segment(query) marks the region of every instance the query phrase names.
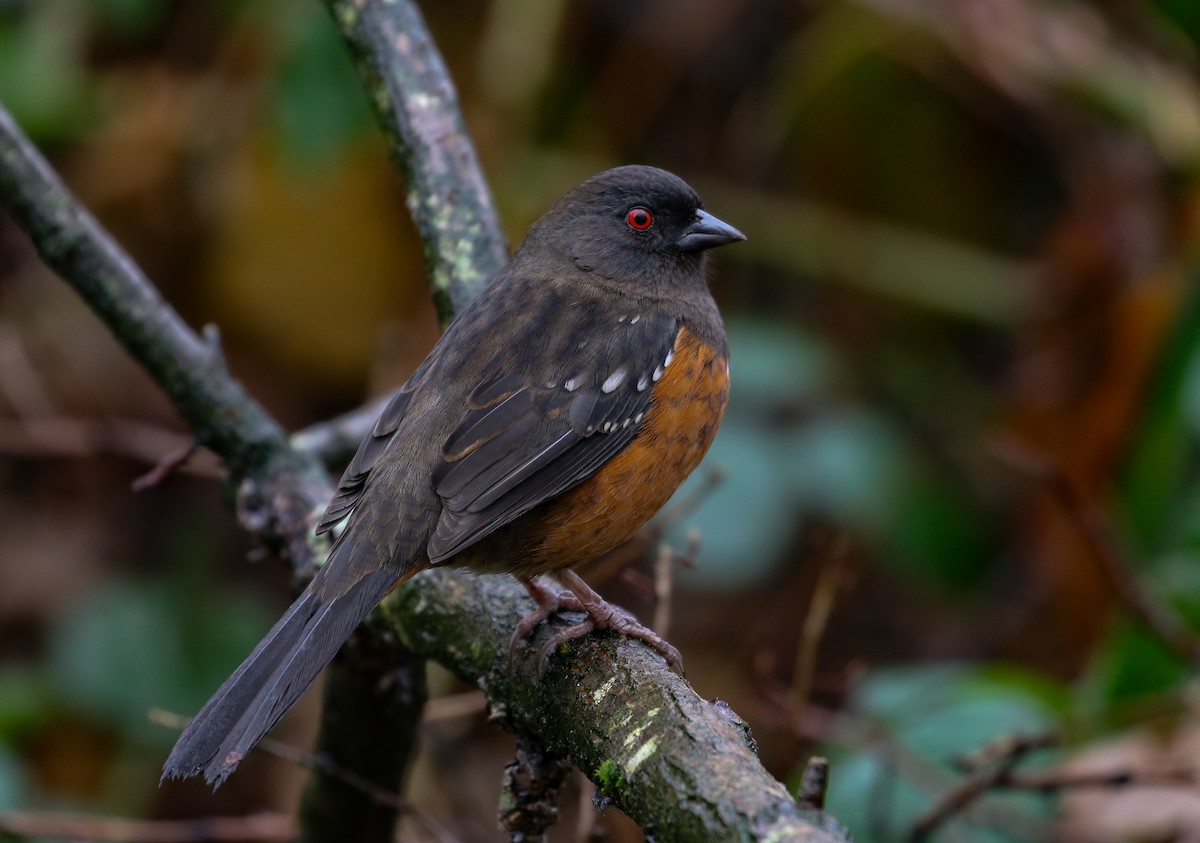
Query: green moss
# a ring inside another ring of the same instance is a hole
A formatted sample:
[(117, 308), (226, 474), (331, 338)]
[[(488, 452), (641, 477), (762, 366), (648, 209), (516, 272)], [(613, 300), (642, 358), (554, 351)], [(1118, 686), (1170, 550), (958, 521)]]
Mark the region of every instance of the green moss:
[(614, 794), (620, 791), (626, 783), (623, 770), (617, 762), (611, 759), (607, 759), (594, 771), (593, 778), (604, 793)]

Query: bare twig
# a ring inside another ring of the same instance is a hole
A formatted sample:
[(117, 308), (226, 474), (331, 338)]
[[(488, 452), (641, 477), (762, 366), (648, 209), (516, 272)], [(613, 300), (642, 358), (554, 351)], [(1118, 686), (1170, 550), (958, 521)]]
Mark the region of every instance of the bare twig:
[(312, 554), (305, 535), (309, 513), (329, 496), (329, 483), (317, 461), (292, 449), (282, 429), (225, 369), (212, 331), (202, 337), (193, 332), (166, 302), (135, 263), (72, 194), (8, 114), (0, 106), (0, 202), (31, 239), (44, 261), (75, 289), (162, 388), (198, 440), (224, 459), (241, 491), (239, 514), (245, 523), (305, 565)]
[(1131, 571), (1125, 552), (1108, 515), (1073, 483), (1059, 463), (1025, 443), (1005, 437), (993, 443), (992, 449), (1003, 460), (1041, 482), (1053, 496), (1074, 524), (1091, 552), (1100, 573), (1104, 576), (1114, 593), (1133, 616), (1149, 631), (1157, 637), (1181, 659), (1193, 665), (1200, 665), (1200, 638), (1167, 606), (1152, 598)]
[[(313, 770), (319, 770), (363, 794), (374, 803), (390, 807), (402, 815), (409, 817), (421, 827), (443, 843), (454, 843), (457, 839), (449, 830), (417, 809), (400, 794), (381, 788), (372, 781), (337, 763), (327, 757), (268, 737), (260, 741), (252, 750)], [(150, 721), (179, 731), (186, 726), (190, 719), (176, 713), (152, 707), (146, 715)]]
[(931, 808), (916, 820), (908, 837), (909, 843), (919, 843), (928, 839), (941, 824), (963, 811), (989, 790), (994, 788), (1007, 777), (1028, 751), (1029, 747), (1016, 747), (1011, 754), (1003, 758), (991, 768), (981, 770), (967, 777)]
[(658, 537), (665, 535), (693, 514), (725, 480), (725, 471), (718, 466), (703, 472), (700, 483), (691, 491), (671, 503), (652, 523)]
[(1200, 781), (1192, 765), (1143, 770), (1119, 769), (1104, 771), (1090, 771), (1056, 770), (1022, 773), (1013, 772), (996, 783), (996, 787), (1002, 789), (1054, 793), (1070, 789), (1111, 789), (1129, 787), (1170, 787), (1195, 788)]
[(313, 454), (332, 470), (340, 473), (359, 445), (372, 429), (391, 397), (390, 393), (375, 398), (358, 408), (328, 421), (312, 425), (293, 434), (291, 438), (292, 447)]
[(700, 485), (689, 493), (670, 503), (659, 515), (632, 538), (587, 567), (588, 580), (594, 583), (603, 583), (644, 557), (649, 548), (657, 547), (667, 533), (691, 515), (723, 481), (723, 472), (717, 468), (705, 472)]
[(19, 332), (7, 326), (0, 326), (0, 395), (7, 399), (18, 416), (40, 418), (58, 415), (54, 402), (42, 379), (30, 360), (25, 344)]
[(687, 539), (687, 546), (682, 554), (678, 554), (666, 543), (660, 544), (654, 567), (654, 584), (655, 606), (652, 627), (660, 636), (667, 637), (669, 630), (673, 601), (674, 572), (677, 564), (681, 564), (687, 569), (693, 565), (700, 548), (700, 532), (694, 529), (689, 531)]
[(1015, 756), (1022, 757), (1032, 751), (1051, 748), (1060, 744), (1060, 737), (1054, 731), (1034, 734), (1015, 733), (1003, 735), (972, 752), (954, 759), (954, 767), (965, 773), (973, 773), (990, 764), (1001, 762)]
[(843, 537), (837, 537), (827, 553), (823, 557), (808, 611), (801, 626), (790, 698), (790, 717), (793, 722), (799, 722), (810, 696), (820, 644), (833, 609), (844, 563), (848, 554), (849, 542)]
[(20, 838), (42, 839), (49, 838), (104, 841), (124, 841), (128, 843), (206, 843), (210, 841), (289, 840), (296, 834), (296, 822), (292, 816), (278, 813), (262, 813), (245, 816), (207, 817), (183, 820), (138, 820), (114, 817), (75, 815), (54, 812), (0, 811), (0, 832)]
[(518, 738), (515, 759), (507, 765), (504, 772), (499, 811), (500, 826), (512, 840), (545, 843), (547, 829), (558, 820), (560, 791), (572, 766), (560, 757), (545, 751), (539, 742), (524, 738)]
[[(159, 463), (163, 454), (189, 446), (192, 441), (189, 437), (161, 427), (136, 420), (53, 417), (17, 420), (0, 419), (0, 454), (41, 457), (92, 457), (102, 454), (111, 454), (150, 464)], [(204, 476), (218, 476), (211, 466), (195, 470)]]
[(829, 763), (825, 757), (815, 756), (808, 760), (802, 778), (796, 801), (803, 807), (819, 810), (823, 810), (828, 783), (829, 771)]
[(487, 701), (483, 693), (477, 690), (472, 690), (448, 696), (433, 698), (428, 701), (423, 712), (423, 724), (436, 723), (484, 714), (487, 709)]
[(914, 823), (908, 839), (912, 843), (926, 840), (946, 821), (970, 808), (977, 800), (991, 791), (1006, 790), (1032, 791), (1047, 794), (1072, 789), (1142, 787), (1179, 787), (1194, 788), (1198, 782), (1196, 770), (1192, 765), (1174, 765), (1143, 769), (1121, 768), (1106, 770), (1083, 770), (1063, 769), (1019, 773), (1016, 768), (1030, 753), (1058, 745), (1059, 739), (1053, 732), (1029, 735), (1004, 735), (971, 754), (955, 760), (955, 766), (969, 774)]
[(171, 474), (185, 466), (200, 448), (199, 444), (193, 441), (172, 451), (162, 458), (150, 471), (135, 479), (130, 486), (134, 491), (143, 491), (157, 486)]
[(1041, 733), (1032, 735), (1016, 734), (1003, 735), (970, 754), (955, 760), (955, 766), (969, 774), (960, 784), (952, 789), (936, 804), (915, 821), (909, 837), (910, 843), (917, 843), (926, 839), (944, 822), (965, 810), (980, 797), (990, 790), (1001, 787), (1010, 780), (1017, 764), (1032, 752), (1054, 746), (1058, 743), (1058, 736), (1052, 733)]

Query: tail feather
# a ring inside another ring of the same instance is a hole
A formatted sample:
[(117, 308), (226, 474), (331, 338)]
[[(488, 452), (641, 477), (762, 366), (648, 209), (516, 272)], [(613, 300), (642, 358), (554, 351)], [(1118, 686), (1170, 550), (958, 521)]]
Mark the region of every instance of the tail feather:
[(395, 570), (375, 569), (354, 583), (345, 593), (331, 598), (322, 597), (318, 579), (303, 593), (183, 731), (164, 766), (162, 780), (188, 777), (203, 772), (206, 782), (218, 787), (233, 771), (245, 755), (302, 695), (352, 632), (397, 581)]

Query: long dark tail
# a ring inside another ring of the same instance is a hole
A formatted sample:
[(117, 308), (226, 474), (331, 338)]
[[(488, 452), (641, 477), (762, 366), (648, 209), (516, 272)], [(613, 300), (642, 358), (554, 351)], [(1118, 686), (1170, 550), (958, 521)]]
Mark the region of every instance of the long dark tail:
[(164, 766), (162, 780), (188, 777), (203, 772), (206, 782), (219, 787), (249, 751), (293, 705), (377, 603), (398, 581), (397, 571), (376, 569), (369, 571), (338, 595), (328, 596), (327, 565), (184, 730)]

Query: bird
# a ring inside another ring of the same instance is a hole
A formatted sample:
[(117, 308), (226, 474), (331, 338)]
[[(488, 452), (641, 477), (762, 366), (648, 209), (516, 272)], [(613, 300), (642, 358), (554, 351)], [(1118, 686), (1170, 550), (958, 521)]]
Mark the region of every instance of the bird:
[[(294, 603), (184, 729), (164, 765), (162, 781), (202, 774), (216, 788), (309, 686), (386, 593), (424, 569), (450, 566), (517, 577), (537, 606), (514, 630), (513, 646), (560, 609), (583, 611), (585, 619), (552, 637), (551, 646), (601, 628), (646, 642), (674, 666), (680, 664), (677, 650), (622, 609), (609, 605), (571, 569), (624, 543), (658, 510), (699, 463), (723, 418), (729, 390), (728, 346), (722, 320), (707, 283), (707, 250), (746, 239), (742, 232), (705, 210), (697, 193), (679, 176), (648, 165), (627, 165), (601, 172), (569, 191), (532, 225), (504, 268), (454, 319), (424, 361), (393, 396), (349, 463), (315, 531), (336, 533), (326, 561)], [(561, 589), (538, 580), (548, 574)]]

